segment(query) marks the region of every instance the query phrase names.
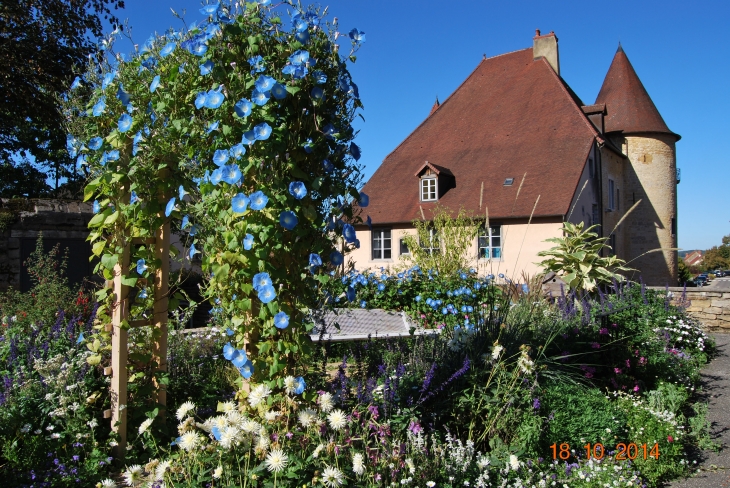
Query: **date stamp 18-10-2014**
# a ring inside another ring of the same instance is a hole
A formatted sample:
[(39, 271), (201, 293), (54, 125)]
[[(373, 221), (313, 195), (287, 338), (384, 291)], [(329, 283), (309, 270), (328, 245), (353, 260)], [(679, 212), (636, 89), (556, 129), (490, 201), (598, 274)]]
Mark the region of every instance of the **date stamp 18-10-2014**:
[[(652, 458), (658, 460), (660, 455), (659, 446), (656, 442), (653, 445), (645, 443), (640, 444), (634, 443), (625, 443), (621, 442), (616, 444), (613, 451), (615, 460), (619, 461), (632, 460), (639, 458), (648, 459)], [(552, 459), (566, 460), (575, 455), (568, 443), (555, 443), (550, 446), (552, 453)], [(607, 453), (607, 449), (603, 444), (599, 443), (593, 444), (589, 443), (582, 446), (586, 453), (586, 458), (601, 460)]]

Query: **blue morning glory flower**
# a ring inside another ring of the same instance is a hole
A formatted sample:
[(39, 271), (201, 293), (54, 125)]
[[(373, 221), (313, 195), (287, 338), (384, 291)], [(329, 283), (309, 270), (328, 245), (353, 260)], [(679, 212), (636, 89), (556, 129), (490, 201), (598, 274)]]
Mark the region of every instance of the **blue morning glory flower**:
[(308, 51), (304, 50), (296, 50), (289, 58), (289, 62), (295, 66), (299, 66), (307, 63), (309, 59), (309, 55)]
[(323, 100), (324, 98), (324, 91), (321, 87), (317, 86), (315, 86), (311, 91), (311, 95), (314, 100), (314, 101), (318, 102)]
[(206, 129), (206, 133), (209, 134), (214, 131), (218, 129), (220, 122), (221, 121), (216, 121), (209, 123), (209, 124)]
[(218, 109), (223, 102), (225, 98), (221, 91), (222, 87), (217, 90), (209, 90), (206, 97), (205, 103), (204, 107), (211, 109)]
[(323, 162), (323, 167), (325, 171), (326, 172), (330, 172), (334, 169), (334, 165), (327, 159), (324, 159)]
[(220, 441), (222, 437), (222, 434), (220, 430), (217, 426), (213, 426), (211, 429), (211, 433), (212, 433), (216, 441)]
[(240, 373), (244, 379), (248, 379), (251, 377), (254, 372), (254, 366), (253, 364), (249, 359), (242, 367), (238, 368)]
[(200, 253), (200, 251), (195, 248), (195, 244), (193, 243), (190, 248), (189, 250), (188, 257), (192, 260), (195, 254)]
[(146, 264), (145, 259), (142, 258), (137, 261), (137, 265), (136, 269), (137, 273), (141, 275), (144, 274), (148, 267)]
[(189, 51), (193, 54), (199, 56), (204, 56), (208, 49), (208, 45), (201, 43), (195, 43), (190, 46), (190, 47)]
[(307, 194), (307, 190), (303, 182), (294, 181), (289, 184), (289, 193), (296, 198), (294, 199), (300, 200), (304, 198)]
[(135, 191), (133, 191), (131, 192), (130, 201), (130, 205), (132, 205), (138, 201), (139, 201), (139, 198)]
[(276, 82), (274, 78), (264, 75), (260, 75), (258, 79), (256, 80), (255, 85), (256, 89), (263, 92), (267, 92), (272, 89)]
[(125, 113), (120, 116), (118, 123), (118, 130), (123, 133), (128, 131), (131, 128), (133, 120), (129, 114)]
[(160, 56), (163, 58), (167, 57), (169, 55), (176, 49), (177, 45), (175, 42), (170, 42), (163, 47), (160, 52)]
[(212, 71), (214, 67), (214, 63), (212, 61), (208, 60), (203, 64), (199, 66), (200, 70), (200, 74), (204, 76), (210, 74)]
[(199, 92), (196, 97), (195, 104), (196, 109), (200, 109), (205, 106), (205, 105), (207, 101), (207, 92)]
[(349, 32), (349, 37), (354, 41), (359, 44), (365, 42), (366, 38), (365, 33), (366, 32), (358, 31), (356, 27)]
[(137, 296), (141, 299), (147, 299), (148, 297), (148, 295), (147, 288), (143, 288), (139, 293)]
[(367, 302), (365, 300), (361, 300), (360, 305), (361, 308), (367, 308)]
[(301, 377), (296, 378), (296, 385), (294, 391), (294, 393), (298, 395), (302, 394), (306, 387), (306, 384), (304, 379), (300, 376)]
[(130, 103), (131, 99), (129, 95), (125, 92), (121, 83), (119, 83), (117, 92), (116, 97), (121, 101), (122, 105), (128, 106)]
[(230, 361), (233, 357), (233, 355), (237, 349), (232, 346), (231, 342), (229, 342), (223, 346), (223, 355), (225, 359)]
[(220, 167), (224, 165), (229, 159), (230, 153), (228, 152), (230, 151), (218, 149), (220, 150), (216, 150), (213, 157), (213, 161), (216, 165)]
[(234, 109), (235, 113), (240, 117), (247, 117), (251, 112), (253, 104), (248, 100), (243, 98), (235, 104)]
[(266, 285), (268, 286), (263, 286), (258, 289), (258, 296), (259, 300), (263, 303), (267, 303), (271, 302), (275, 297), (276, 299), (276, 294), (275, 289), (270, 285)]
[(265, 272), (262, 272), (255, 275), (252, 283), (254, 289), (258, 291), (261, 287), (267, 286), (271, 286), (273, 282), (272, 281), (269, 274)]
[(81, 332), (78, 337), (76, 343), (79, 344), (83, 342), (84, 340), (84, 336), (83, 332)]
[(81, 85), (81, 80), (77, 75), (74, 80), (70, 87), (70, 90), (74, 90), (80, 87)]
[(274, 324), (277, 328), (282, 329), (284, 329), (288, 327), (289, 323), (289, 316), (284, 312), (278, 312), (274, 317)]
[(222, 167), (219, 167), (219, 168), (213, 171), (210, 178), (210, 182), (215, 186), (220, 183), (223, 177), (223, 171)]
[(310, 38), (310, 35), (308, 31), (303, 31), (301, 32), (296, 32), (295, 35), (295, 39), (301, 43), (306, 44)]
[(112, 83), (116, 76), (117, 72), (113, 70), (113, 72), (106, 73), (103, 79), (102, 84), (102, 90), (104, 90)]
[(313, 151), (314, 146), (311, 139), (309, 137), (302, 146), (307, 154), (311, 154)]
[(251, 250), (253, 246), (253, 244), (254, 236), (250, 234), (246, 234), (245, 238), (243, 240), (243, 246), (244, 250)]
[(189, 215), (185, 215), (182, 220), (181, 225), (181, 229), (185, 229), (189, 224), (190, 226)]
[(335, 250), (330, 255), (330, 261), (333, 265), (338, 266), (342, 264), (344, 260), (343, 256), (340, 252)]
[(229, 152), (232, 157), (237, 160), (241, 158), (246, 152), (245, 146), (241, 143), (240, 143), (231, 147), (230, 151)]
[(264, 59), (259, 54), (248, 59), (248, 62), (251, 66), (251, 74), (258, 73), (265, 71)]
[(371, 231), (372, 229), (372, 221), (370, 216), (368, 215), (365, 224), (366, 222), (366, 224)]
[(319, 254), (313, 253), (312, 252), (309, 256), (309, 263), (310, 267), (318, 267), (322, 266), (322, 260)]
[(270, 97), (270, 91), (261, 91), (257, 88), (252, 91), (252, 100), (256, 105), (261, 106), (265, 105), (269, 101)]
[(356, 238), (356, 234), (355, 230), (353, 226), (349, 224), (345, 224), (343, 227), (343, 237), (345, 238), (346, 242), (350, 243), (354, 242)]
[(354, 301), (356, 297), (356, 293), (355, 289), (351, 286), (348, 286), (346, 293), (346, 297), (350, 302)]
[(271, 93), (276, 99), (281, 100), (285, 98), (286, 98), (287, 94), (288, 94), (285, 86), (279, 83), (275, 83), (271, 90)]
[(184, 196), (189, 194), (185, 189), (183, 185), (180, 185), (178, 189), (178, 198), (181, 200), (179, 201), (183, 201), (184, 197)]
[(421, 295), (417, 295), (415, 298), (416, 302), (420, 302), (422, 300), (422, 296)]
[(259, 5), (262, 6), (266, 6), (270, 5), (271, 1), (272, 0), (258, 0)]
[(223, 181), (231, 185), (235, 185), (237, 183), (241, 180), (242, 174), (237, 164), (231, 164), (223, 167), (223, 176), (222, 181)]
[(135, 135), (133, 139), (133, 143), (136, 144), (137, 144), (143, 140), (143, 138), (142, 133), (138, 131)]
[(327, 123), (322, 129), (323, 134), (329, 139), (333, 139), (335, 134), (337, 133), (337, 131), (335, 127), (330, 123)]
[(255, 131), (251, 130), (245, 132), (242, 137), (242, 143), (248, 144), (249, 146), (253, 145), (256, 141), (256, 136)]
[(220, 3), (216, 3), (214, 4), (210, 4), (205, 6), (199, 10), (202, 15), (208, 16), (212, 15), (216, 13), (220, 7)]
[(261, 211), (267, 204), (269, 199), (263, 192), (259, 190), (250, 195), (250, 199), (251, 203), (250, 204), (252, 210)]
[(246, 355), (245, 350), (237, 349), (232, 355), (231, 361), (236, 368), (243, 366), (247, 360), (247, 356)]
[(92, 210), (94, 214), (98, 213), (101, 209), (100, 205), (97, 199), (93, 202), (92, 209)]
[(154, 93), (159, 86), (160, 84), (160, 75), (158, 75), (154, 77), (149, 89), (151, 93)]
[(244, 213), (251, 200), (243, 193), (239, 193), (232, 198), (232, 211), (235, 213)]
[(106, 152), (104, 153), (103, 158), (105, 162), (110, 162), (117, 161), (119, 158), (119, 150), (111, 150), (113, 151)]
[(296, 225), (298, 224), (298, 220), (296, 216), (293, 212), (289, 211), (283, 211), (280, 215), (279, 221), (282, 226), (283, 227), (288, 230), (293, 230)]
[(357, 146), (354, 142), (350, 144), (349, 151), (353, 158), (357, 161), (359, 160), (361, 156), (361, 152), (359, 146)]
[(189, 232), (190, 236), (195, 236), (197, 233), (199, 229), (199, 227), (195, 224), (194, 223), (191, 227)]
[(321, 71), (315, 71), (311, 73), (314, 79), (315, 83), (316, 84), (325, 84), (327, 81), (327, 75)]
[(226, 333), (229, 337), (230, 336), (234, 335), (234, 331), (232, 329), (228, 328), (226, 328)]
[(105, 97), (101, 97), (93, 107), (92, 112), (93, 116), (100, 116), (105, 111), (106, 105), (105, 101)]
[(176, 198), (172, 197), (168, 202), (166, 206), (165, 213), (165, 217), (169, 217), (173, 212), (178, 210), (178, 208), (176, 205)]
[(258, 140), (266, 140), (271, 136), (272, 129), (266, 122), (262, 122), (254, 127), (253, 130), (257, 141)]
[(366, 194), (362, 192), (361, 191), (359, 197), (358, 201), (358, 205), (363, 208), (368, 206), (369, 204), (369, 196)]
[(291, 75), (295, 79), (300, 79), (307, 75), (308, 71), (307, 67), (304, 64), (300, 65), (288, 64), (281, 70), (284, 75)]
[(88, 146), (91, 150), (96, 150), (100, 149), (103, 144), (103, 139), (100, 137), (94, 137), (89, 141)]
[(303, 18), (299, 12), (292, 17), (292, 26), (296, 32), (302, 32), (307, 30), (309, 26), (308, 22)]

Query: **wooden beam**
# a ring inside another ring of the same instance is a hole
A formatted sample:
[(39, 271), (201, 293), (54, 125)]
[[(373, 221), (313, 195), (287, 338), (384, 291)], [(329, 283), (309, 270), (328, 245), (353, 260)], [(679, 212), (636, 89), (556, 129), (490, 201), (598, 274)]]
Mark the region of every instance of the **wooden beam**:
[[(167, 372), (168, 333), (169, 283), (169, 272), (170, 226), (169, 219), (156, 231), (155, 256), (161, 263), (160, 268), (155, 271), (155, 296), (153, 310), (154, 329), (153, 334), (155, 341), (153, 348), (153, 361), (157, 363), (159, 372)], [(165, 419), (164, 408), (166, 404), (166, 386), (160, 382), (156, 373), (153, 377), (153, 383), (155, 387), (155, 399), (160, 408), (160, 418)]]
[(128, 331), (120, 326), (128, 316), (128, 299), (129, 287), (122, 283), (122, 275), (129, 271), (130, 247), (128, 243), (124, 246), (120, 261), (114, 267), (114, 301), (112, 307), (112, 356), (111, 360), (112, 378), (110, 387), (111, 403), (111, 430), (119, 435), (118, 443), (113, 450), (113, 455), (117, 460), (122, 461), (126, 455), (127, 433), (127, 387), (128, 377), (127, 373), (128, 351)]
[(135, 245), (141, 245), (146, 244), (150, 245), (155, 244), (157, 238), (153, 237), (145, 238), (138, 237), (134, 237), (133, 239), (132, 237), (132, 244)]

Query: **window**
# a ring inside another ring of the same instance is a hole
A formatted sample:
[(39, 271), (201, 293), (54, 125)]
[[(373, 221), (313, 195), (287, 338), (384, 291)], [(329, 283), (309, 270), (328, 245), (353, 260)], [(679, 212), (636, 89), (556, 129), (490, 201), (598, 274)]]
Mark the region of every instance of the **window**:
[(372, 229), (372, 260), (387, 259), (391, 259), (391, 229)]
[(405, 240), (404, 238), (400, 238), (400, 255), (410, 255), (410, 252), (405, 242)]
[(675, 217), (671, 217), (671, 236), (674, 237), (676, 236), (677, 232), (676, 219)]
[(488, 227), (483, 227), (480, 231), (478, 238), (479, 258), (484, 259), (501, 259), (502, 255), (501, 250), (501, 226), (492, 226)]
[(420, 240), (420, 245), (423, 250), (429, 254), (433, 254), (435, 252), (440, 252), (440, 244), (437, 232), (433, 229), (428, 229), (428, 237), (427, 241)]
[(437, 179), (434, 177), (430, 177), (421, 179), (421, 201), (433, 201), (437, 200)]
[(610, 179), (608, 181), (608, 204), (607, 209), (610, 210), (615, 210), (615, 187), (614, 180)]

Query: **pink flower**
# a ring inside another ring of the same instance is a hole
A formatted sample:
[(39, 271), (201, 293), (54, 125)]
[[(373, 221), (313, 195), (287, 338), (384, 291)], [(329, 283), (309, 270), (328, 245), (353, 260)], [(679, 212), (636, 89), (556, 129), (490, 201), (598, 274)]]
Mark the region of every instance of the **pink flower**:
[(608, 335), (609, 333), (608, 329), (606, 328), (602, 328), (599, 330), (599, 334), (602, 335)]
[(617, 328), (619, 326), (615, 323), (613, 323), (612, 326), (613, 328)]
[(645, 357), (641, 357), (639, 360), (639, 364), (643, 365), (646, 364), (647, 361)]
[(673, 437), (670, 435), (669, 434), (667, 438), (668, 442), (673, 442)]
[(627, 368), (630, 368), (631, 364), (629, 359), (627, 359), (625, 363)]
[(593, 374), (589, 372), (588, 372), (583, 375), (587, 378), (592, 378), (593, 376)]
[(622, 373), (622, 369), (620, 368), (614, 368), (614, 372), (617, 374), (621, 374)]
[(638, 392), (639, 391), (639, 387), (640, 386), (636, 385), (635, 386), (633, 389), (634, 392)]
[(600, 348), (600, 344), (596, 342), (592, 342), (594, 343), (591, 343), (591, 347), (595, 349), (596, 349)]

